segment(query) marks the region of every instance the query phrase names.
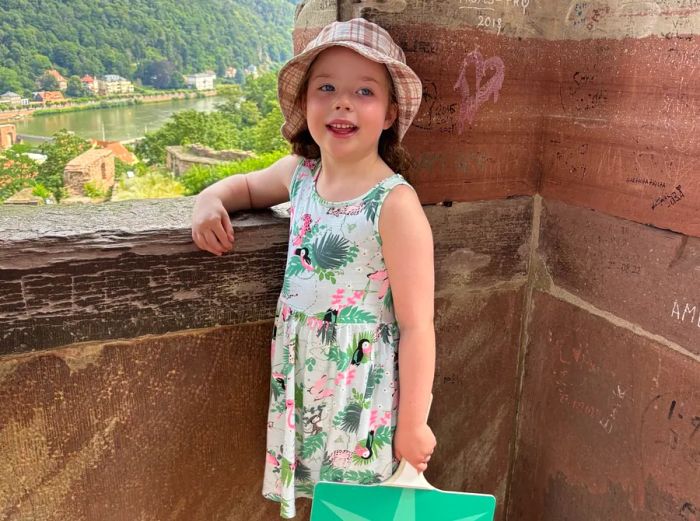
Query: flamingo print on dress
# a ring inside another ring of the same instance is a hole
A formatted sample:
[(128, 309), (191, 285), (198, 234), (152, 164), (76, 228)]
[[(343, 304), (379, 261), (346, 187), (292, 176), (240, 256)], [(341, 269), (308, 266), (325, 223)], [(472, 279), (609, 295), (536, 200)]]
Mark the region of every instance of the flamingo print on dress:
[(324, 399), (328, 397), (334, 396), (334, 391), (330, 388), (326, 388), (328, 377), (327, 375), (323, 375), (317, 382), (313, 384), (309, 390), (310, 393), (316, 401)]
[(386, 294), (389, 287), (389, 280), (387, 270), (383, 269), (375, 272), (366, 276), (372, 281), (381, 282), (381, 285), (379, 290), (378, 297), (380, 300), (383, 299)]
[(307, 213), (303, 215), (303, 221), (302, 226), (298, 234), (293, 240), (293, 246), (301, 246), (304, 237), (311, 227), (312, 220), (311, 215)]
[(295, 425), (294, 408), (294, 400), (289, 399), (285, 401), (287, 412), (287, 425), (290, 429), (294, 429)]
[(266, 459), (269, 464), (274, 467), (277, 468), (281, 465), (280, 464), (278, 460), (272, 453), (268, 451), (266, 454)]

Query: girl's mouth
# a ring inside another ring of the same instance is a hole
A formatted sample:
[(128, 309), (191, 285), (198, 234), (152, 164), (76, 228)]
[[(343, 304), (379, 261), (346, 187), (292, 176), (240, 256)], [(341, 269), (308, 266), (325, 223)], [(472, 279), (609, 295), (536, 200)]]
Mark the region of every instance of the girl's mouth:
[(343, 124), (343, 125), (334, 124), (332, 125), (326, 125), (326, 128), (330, 131), (332, 135), (339, 137), (347, 137), (352, 135), (356, 133), (359, 128), (353, 125), (347, 125)]

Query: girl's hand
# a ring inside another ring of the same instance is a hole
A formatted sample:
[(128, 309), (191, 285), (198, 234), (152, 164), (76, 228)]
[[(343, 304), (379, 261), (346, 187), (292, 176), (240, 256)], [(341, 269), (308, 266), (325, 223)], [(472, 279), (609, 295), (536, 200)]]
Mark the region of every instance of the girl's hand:
[(208, 251), (219, 256), (232, 249), (234, 237), (232, 225), (227, 212), (222, 202), (218, 197), (201, 192), (197, 197), (193, 210), (192, 219), (192, 237), (194, 242), (200, 249)]
[(399, 460), (405, 458), (419, 473), (423, 472), (427, 469), (428, 463), (436, 445), (436, 439), (430, 427), (425, 423), (415, 426), (397, 425), (393, 441), (395, 457)]

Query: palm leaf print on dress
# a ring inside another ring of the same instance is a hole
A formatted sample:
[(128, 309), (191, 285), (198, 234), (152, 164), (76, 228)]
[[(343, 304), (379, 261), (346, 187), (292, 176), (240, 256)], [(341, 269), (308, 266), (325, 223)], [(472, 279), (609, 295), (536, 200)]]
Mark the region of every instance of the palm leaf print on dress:
[(343, 237), (328, 232), (315, 242), (313, 248), (313, 258), (316, 266), (323, 269), (330, 270), (337, 269), (348, 263), (348, 254), (351, 247), (351, 243)]
[(345, 431), (355, 433), (358, 431), (361, 416), (363, 408), (362, 404), (357, 402), (350, 402), (345, 408), (337, 413), (333, 421), (334, 425)]
[(383, 195), (386, 189), (382, 186), (378, 186), (363, 198), (364, 210), (365, 215), (368, 221), (374, 221), (378, 209), (381, 203)]

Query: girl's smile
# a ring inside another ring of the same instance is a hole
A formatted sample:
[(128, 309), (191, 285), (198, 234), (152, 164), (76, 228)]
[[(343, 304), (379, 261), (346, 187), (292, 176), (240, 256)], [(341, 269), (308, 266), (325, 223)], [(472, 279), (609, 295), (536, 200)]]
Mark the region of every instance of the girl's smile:
[(326, 127), (334, 137), (337, 137), (343, 139), (347, 138), (353, 135), (358, 131), (358, 127), (351, 122), (347, 120), (341, 119), (335, 119), (326, 125)]

